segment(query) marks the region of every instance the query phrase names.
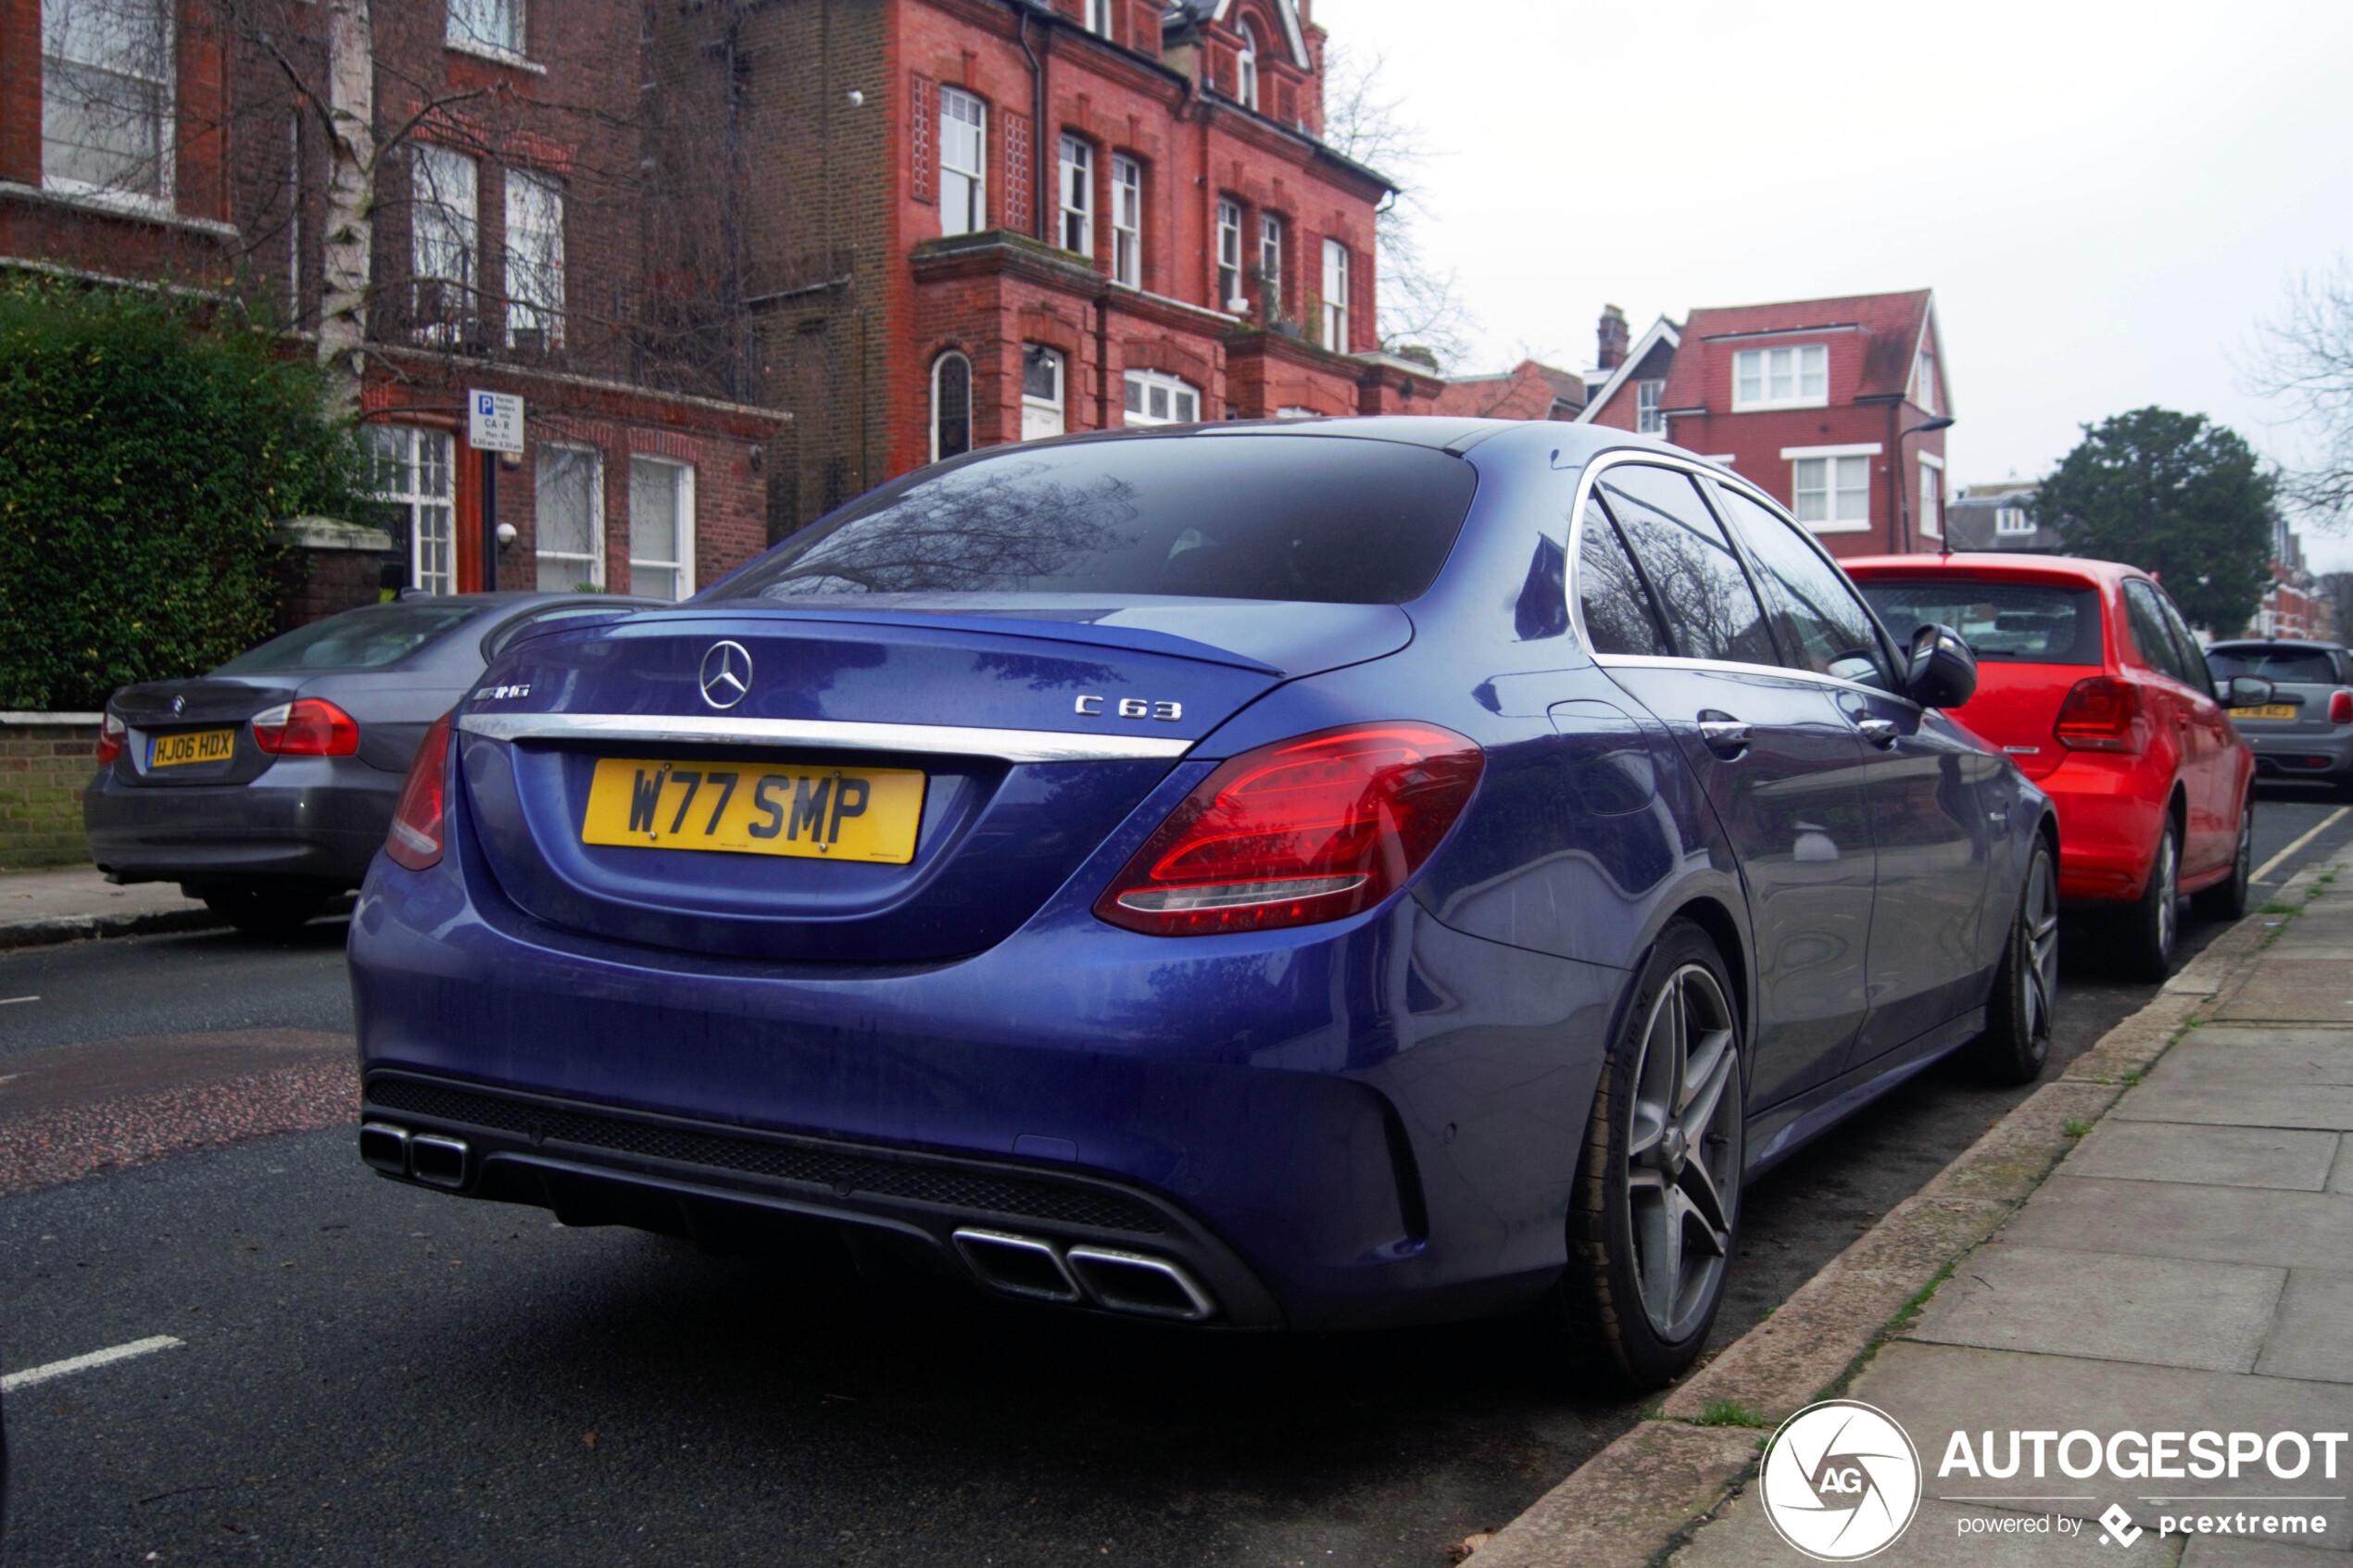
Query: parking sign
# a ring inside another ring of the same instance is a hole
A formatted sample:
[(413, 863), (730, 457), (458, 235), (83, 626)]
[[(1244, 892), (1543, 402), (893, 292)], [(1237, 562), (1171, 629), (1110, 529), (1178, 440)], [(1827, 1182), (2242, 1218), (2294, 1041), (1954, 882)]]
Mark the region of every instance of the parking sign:
[(473, 449), (520, 455), (524, 451), (524, 401), (518, 395), (472, 389), (468, 395), (470, 415), (469, 441)]

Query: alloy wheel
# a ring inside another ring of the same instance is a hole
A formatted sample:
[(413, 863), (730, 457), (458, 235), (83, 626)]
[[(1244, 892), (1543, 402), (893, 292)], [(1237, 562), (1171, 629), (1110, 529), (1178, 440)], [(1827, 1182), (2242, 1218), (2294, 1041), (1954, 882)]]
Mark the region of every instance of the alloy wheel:
[(2055, 1011), (2054, 999), (2057, 981), (2059, 909), (2055, 865), (2049, 853), (2038, 853), (2032, 858), (2021, 917), (2026, 928), (2026, 958), (2023, 997), (2027, 1039), (2042, 1048), (2049, 1035)]
[(1738, 1035), (1734, 1013), (1712, 972), (1699, 963), (1680, 967), (1660, 990), (1642, 1035), (1642, 1057), (1633, 1075), (1625, 1187), (1635, 1254), (1635, 1273), (1646, 1315), (1659, 1337), (1671, 1342), (1688, 1336), (1711, 1304), (1728, 1256), (1741, 1176), (1742, 1137)]
[(2160, 952), (2170, 957), (2175, 947), (2178, 920), (2178, 851), (2174, 834), (2170, 828), (2161, 834), (2158, 864), (2153, 872), (2161, 889), (2157, 909), (2158, 947)]

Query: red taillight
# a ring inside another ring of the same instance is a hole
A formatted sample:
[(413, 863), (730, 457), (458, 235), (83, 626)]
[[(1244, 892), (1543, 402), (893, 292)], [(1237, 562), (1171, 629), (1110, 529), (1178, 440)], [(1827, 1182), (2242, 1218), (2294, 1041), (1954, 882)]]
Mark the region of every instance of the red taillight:
[(336, 705), (320, 698), (306, 698), (263, 710), (250, 721), (258, 746), (268, 754), (299, 756), (347, 756), (357, 753), (359, 733), (357, 721)]
[(111, 712), (103, 713), (95, 760), (102, 767), (112, 762), (120, 756), (124, 746), (126, 727), (121, 720)]
[(2337, 724), (2353, 723), (2353, 692), (2340, 690), (2332, 694), (2329, 713), (2330, 722)]
[(2068, 694), (2054, 726), (2054, 737), (2071, 749), (2136, 754), (2142, 747), (2137, 687), (2131, 683), (2108, 676), (2094, 676), (2079, 681)]
[(385, 850), (396, 863), (412, 871), (423, 871), (436, 864), (442, 856), (444, 837), (445, 779), (450, 721), (447, 713), (429, 728), (412, 762), (390, 826)]
[(1420, 866), (1455, 821), (1480, 776), (1484, 757), (1476, 744), (1453, 731), (1400, 721), (1324, 731), (1257, 748), (1226, 761), (1197, 787), (1133, 858), (1094, 906), (1099, 918), (1149, 935), (1184, 935), (1265, 930), (1319, 922), (1355, 913), (1386, 898)]

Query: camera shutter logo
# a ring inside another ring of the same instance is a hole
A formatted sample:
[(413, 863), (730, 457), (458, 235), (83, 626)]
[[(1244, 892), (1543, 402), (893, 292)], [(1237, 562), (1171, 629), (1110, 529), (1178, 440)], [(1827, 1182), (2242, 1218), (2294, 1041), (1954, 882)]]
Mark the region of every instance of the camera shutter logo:
[(1914, 1516), (1921, 1494), (1922, 1466), (1907, 1434), (1886, 1413), (1855, 1400), (1829, 1400), (1811, 1406), (1790, 1418), (1775, 1435), (1763, 1471), (1761, 1493), (1767, 1517), (1786, 1542), (1806, 1556), (1826, 1562), (1854, 1562), (1872, 1556), (1898, 1539)]
[(722, 641), (712, 646), (706, 654), (699, 671), (699, 691), (711, 708), (724, 709), (733, 707), (748, 695), (752, 673), (752, 663), (748, 649), (735, 641)]

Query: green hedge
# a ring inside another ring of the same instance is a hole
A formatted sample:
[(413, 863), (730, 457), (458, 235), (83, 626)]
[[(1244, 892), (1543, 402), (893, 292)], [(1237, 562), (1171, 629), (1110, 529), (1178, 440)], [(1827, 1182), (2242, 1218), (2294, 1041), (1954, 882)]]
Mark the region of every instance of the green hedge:
[(21, 279), (0, 281), (0, 709), (93, 710), (120, 684), (199, 673), (271, 633), (284, 546), (274, 521), (305, 513), (347, 514), (359, 475), (349, 426), (332, 413), (323, 380), (312, 364), (285, 357), (283, 339), (166, 296)]

